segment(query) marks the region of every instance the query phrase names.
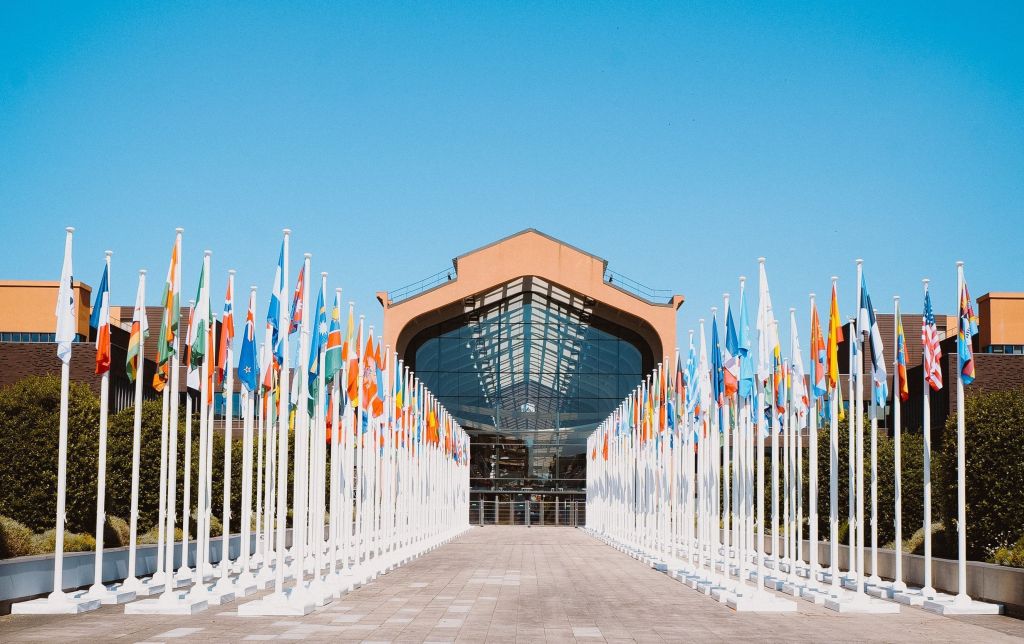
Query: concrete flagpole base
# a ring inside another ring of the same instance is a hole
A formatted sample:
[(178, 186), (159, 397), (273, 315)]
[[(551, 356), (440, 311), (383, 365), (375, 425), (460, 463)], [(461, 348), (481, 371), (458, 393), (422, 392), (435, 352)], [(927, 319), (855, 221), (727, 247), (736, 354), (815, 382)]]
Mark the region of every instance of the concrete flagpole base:
[(858, 594), (854, 592), (848, 592), (826, 599), (824, 604), (827, 609), (842, 613), (894, 614), (898, 614), (900, 610), (899, 604), (877, 599), (864, 594)]
[(974, 600), (965, 596), (955, 596), (950, 599), (941, 599), (937, 598), (924, 601), (923, 608), (928, 611), (943, 615), (998, 615), (1003, 613), (1004, 605)]
[(195, 600), (205, 600), (211, 606), (217, 606), (232, 603), (235, 599), (235, 594), (233, 589), (229, 587), (218, 587), (216, 584), (208, 585), (204, 582), (194, 586), (189, 592), (189, 596)]
[(730, 598), (725, 604), (737, 612), (764, 612), (783, 613), (796, 612), (797, 606), (795, 601), (783, 598), (762, 590), (753, 590), (749, 594), (739, 597)]
[(16, 603), (12, 605), (12, 614), (77, 614), (97, 610), (102, 603), (97, 599), (76, 597), (62, 592), (60, 593), (52, 593), (50, 596)]
[(945, 593), (941, 593), (934, 590), (926, 594), (922, 588), (911, 588), (901, 592), (895, 593), (893, 597), (893, 601), (906, 605), (921, 607), (926, 601), (934, 599), (942, 601), (951, 601), (954, 596)]
[(86, 599), (98, 599), (104, 605), (112, 605), (123, 604), (136, 600), (136, 593), (133, 591), (112, 587), (107, 587), (102, 585), (98, 586), (95, 585), (77, 595), (78, 597)]
[(137, 597), (146, 597), (162, 593), (164, 589), (164, 584), (160, 582), (153, 582), (152, 578), (141, 580), (133, 577), (126, 580), (116, 586), (117, 588), (134, 592)]
[(125, 614), (130, 615), (193, 615), (206, 610), (209, 606), (206, 600), (191, 598), (189, 592), (173, 593), (170, 598), (165, 594), (158, 598), (137, 601), (125, 605)]
[(254, 617), (265, 616), (303, 616), (313, 612), (315, 606), (309, 599), (296, 593), (294, 588), (284, 590), (281, 594), (274, 593), (263, 598), (240, 605), (237, 610), (237, 615)]

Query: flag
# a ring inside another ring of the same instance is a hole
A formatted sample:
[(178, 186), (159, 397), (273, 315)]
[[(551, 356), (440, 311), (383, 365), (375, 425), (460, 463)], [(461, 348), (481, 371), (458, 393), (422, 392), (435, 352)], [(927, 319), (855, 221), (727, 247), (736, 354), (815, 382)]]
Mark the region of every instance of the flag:
[(309, 413), (313, 413), (317, 399), (317, 379), (320, 374), (320, 363), (319, 358), (321, 350), (326, 347), (328, 328), (324, 298), (324, 290), (321, 285), (318, 295), (310, 340), (308, 367), (307, 393)]
[(141, 362), (143, 354), (143, 342), (149, 335), (147, 318), (144, 299), (144, 282), (140, 279), (129, 340), (126, 362), (126, 372), (130, 382), (134, 382), (137, 377), (141, 367)]
[(684, 386), (686, 397), (686, 413), (689, 417), (698, 412), (699, 398), (697, 375), (697, 359), (694, 344), (691, 336), (689, 348), (686, 371), (684, 377)]
[(295, 289), (293, 295), (290, 312), (290, 322), (288, 335), (295, 333), (299, 328), (303, 318), (303, 298), (305, 270), (305, 265), (303, 265), (299, 272)]
[(827, 353), (821, 330), (817, 307), (812, 308), (811, 325), (810, 353), (811, 359), (811, 388), (813, 396), (816, 399), (825, 395), (828, 389), (827, 380)]
[(795, 311), (791, 316), (791, 344), (792, 360), (790, 376), (790, 382), (792, 406), (797, 416), (799, 428), (806, 426), (810, 404), (804, 378), (805, 372), (795, 315)]
[(63, 363), (69, 364), (71, 359), (72, 347), (76, 334), (75, 298), (73, 286), (72, 263), (72, 235), (69, 231), (66, 236), (66, 240), (61, 279), (59, 286), (55, 311), (56, 321), (55, 339), (57, 346), (57, 355)]
[(838, 351), (838, 344), (844, 341), (842, 326), (838, 305), (837, 288), (833, 283), (830, 310), (827, 355), (828, 387), (833, 390), (837, 389), (839, 382)]
[(340, 321), (340, 309), (341, 303), (340, 294), (336, 293), (335, 303), (332, 308), (326, 346), (325, 364), (326, 378), (328, 383), (333, 382), (342, 367), (342, 339)]
[(723, 355), (723, 366), (724, 394), (727, 399), (737, 394), (740, 375), (740, 366), (739, 345), (736, 331), (731, 312), (731, 307), (727, 307), (726, 320), (725, 341)]
[(720, 407), (724, 404), (724, 370), (722, 362), (722, 354), (719, 339), (717, 320), (717, 316), (712, 318), (712, 345), (711, 368), (711, 389), (712, 397), (716, 404)]
[(196, 368), (201, 366), (202, 362), (208, 351), (208, 332), (210, 324), (210, 317), (209, 296), (207, 292), (206, 262), (204, 260), (199, 279), (196, 298), (196, 307), (192, 312), (192, 320), (189, 327), (189, 334), (188, 343), (190, 351), (189, 365)]
[(965, 279), (960, 278), (962, 285), (959, 300), (959, 318), (957, 343), (959, 367), (961, 379), (964, 385), (970, 385), (975, 379), (976, 375), (971, 344), (973, 335), (977, 332), (977, 319)]
[(359, 383), (361, 376), (359, 369), (359, 345), (362, 340), (362, 330), (361, 325), (359, 331), (359, 337), (353, 341), (353, 311), (350, 304), (348, 323), (347, 338), (343, 347), (343, 359), (348, 360), (347, 389), (348, 398), (351, 400), (354, 407), (358, 407), (360, 403), (359, 390), (360, 388)]
[(376, 369), (377, 368), (375, 351), (372, 334), (369, 334), (366, 342), (363, 359), (362, 390), (361, 394), (364, 407), (368, 412), (370, 412), (378, 394)]
[(896, 387), (898, 396), (900, 400), (905, 401), (909, 400), (909, 391), (907, 375), (907, 362), (904, 331), (902, 324), (901, 316), (897, 314), (896, 321), (896, 333), (897, 337), (896, 344), (897, 371), (896, 375), (897, 379)]
[(923, 365), (926, 381), (932, 390), (939, 391), (942, 387), (941, 354), (939, 338), (929, 292), (925, 291), (922, 331)]
[(243, 335), (242, 343), (239, 355), (238, 373), (241, 384), (251, 393), (256, 390), (258, 379), (257, 349), (255, 342), (255, 324), (254, 319), (255, 293), (251, 292)]
[(874, 404), (878, 406), (885, 406), (888, 394), (887, 385), (887, 375), (884, 361), (883, 348), (880, 331), (867, 287), (865, 278), (862, 273), (861, 296), (858, 327), (869, 334), (871, 351), (873, 387), (875, 397)]
[(767, 280), (765, 266), (761, 262), (759, 277), (759, 305), (756, 326), (760, 336), (757, 373), (763, 381), (774, 374), (777, 382), (781, 361), (777, 325), (773, 312)]
[(271, 331), (271, 340), (272, 354), (278, 368), (283, 361), (283, 338), (280, 332), (281, 304), (284, 294), (284, 241), (282, 244), (278, 264), (276, 268), (266, 322)]
[(754, 366), (751, 357), (752, 342), (746, 303), (745, 290), (741, 289), (741, 297), (739, 318), (738, 341), (736, 354), (740, 361), (740, 373), (738, 387), (738, 394), (744, 398), (748, 398), (754, 393)]
[(223, 384), (225, 373), (225, 369), (230, 367), (227, 363), (227, 355), (233, 341), (234, 335), (233, 306), (232, 280), (229, 279), (226, 292), (221, 324), (221, 335), (216, 367), (217, 377), (217, 382)]
[(96, 304), (93, 308), (90, 321), (90, 327), (96, 328), (96, 366), (95, 370), (96, 374), (103, 374), (109, 371), (111, 359), (110, 352), (110, 320), (109, 297), (109, 267), (105, 264), (103, 272), (96, 295)]
[(161, 300), (162, 314), (159, 340), (157, 344), (158, 370), (154, 375), (153, 386), (158, 391), (162, 391), (169, 379), (170, 371), (170, 359), (176, 353), (177, 336), (180, 314), (180, 233), (176, 238), (172, 251), (171, 261)]

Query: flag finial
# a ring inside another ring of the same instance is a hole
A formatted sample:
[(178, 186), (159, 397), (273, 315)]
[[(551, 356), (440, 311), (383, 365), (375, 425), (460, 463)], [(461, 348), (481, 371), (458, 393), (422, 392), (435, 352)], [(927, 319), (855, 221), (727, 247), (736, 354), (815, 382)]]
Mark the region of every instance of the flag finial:
[(741, 275), (740, 277), (739, 275), (739, 282), (741, 289), (744, 287), (745, 282), (747, 278), (745, 276)]
[(205, 250), (204, 253), (204, 257), (208, 257), (212, 256), (212, 251), (210, 250)]
[(814, 292), (810, 292), (809, 295), (809, 299), (813, 302), (815, 299), (816, 295)]
[(290, 228), (286, 228), (282, 229), (282, 231), (285, 236), (290, 236), (290, 235), (292, 231)]
[(144, 275), (148, 272), (147, 271), (146, 269), (139, 269), (139, 271), (138, 271), (140, 276)]
[(304, 253), (304, 258), (307, 259), (311, 259), (312, 255), (311, 253), (307, 252), (308, 253)]
[(110, 257), (113, 255), (113, 251), (111, 250), (106, 250), (105, 252), (104, 250), (105, 257), (109, 258)]
[(322, 271), (321, 273), (321, 277), (325, 279), (327, 278), (328, 274), (326, 271)]
[(766, 260), (766, 257), (765, 257), (761, 256), (763, 257), (758, 257), (758, 263), (761, 264), (765, 264)]
[(229, 269), (228, 272), (229, 276), (233, 276), (236, 275), (236, 270), (234, 269)]
[(71, 226), (65, 228), (66, 232), (70, 234), (75, 232), (75, 228)]
[(900, 301), (900, 296), (898, 295), (894, 295), (893, 298), (894, 302), (897, 303)]
[(796, 308), (794, 307), (790, 307), (789, 311), (793, 314), (796, 312)]
[(256, 292), (257, 288), (257, 286), (255, 285), (251, 285), (250, 288), (251, 292), (254, 293)]
[(964, 266), (964, 262), (962, 261), (957, 261), (955, 265), (959, 268)]

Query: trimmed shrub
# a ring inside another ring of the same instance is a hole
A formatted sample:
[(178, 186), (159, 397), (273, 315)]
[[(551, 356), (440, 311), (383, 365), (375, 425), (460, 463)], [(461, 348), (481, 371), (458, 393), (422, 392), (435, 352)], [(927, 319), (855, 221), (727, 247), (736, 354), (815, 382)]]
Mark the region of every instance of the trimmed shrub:
[(993, 555), (990, 559), (990, 562), (1005, 566), (1018, 567), (1024, 567), (1024, 536), (1010, 547), (1002, 546), (996, 549)]
[(0, 558), (6, 558), (24, 556), (32, 553), (32, 531), (25, 525), (13, 519), (0, 515)]
[(126, 521), (118, 517), (109, 514), (106, 518), (104, 533), (104, 546), (108, 548), (121, 547), (128, 547), (130, 540), (130, 526)]
[[(988, 560), (1000, 548), (1015, 545), (1024, 533), (1024, 496), (1019, 493), (1024, 476), (1024, 431), (1024, 390), (1017, 390), (974, 394), (967, 398), (965, 408), (965, 427), (967, 542), (967, 558), (977, 560)], [(946, 551), (954, 555), (957, 551), (957, 428), (955, 414), (950, 416), (945, 426), (936, 481), (939, 494), (943, 501), (940, 515), (946, 527)]]
[[(83, 552), (94, 551), (96, 547), (96, 541), (91, 535), (79, 533), (64, 532), (63, 552)], [(47, 554), (55, 552), (56, 546), (56, 529), (49, 529), (40, 534), (33, 535), (33, 554)]]

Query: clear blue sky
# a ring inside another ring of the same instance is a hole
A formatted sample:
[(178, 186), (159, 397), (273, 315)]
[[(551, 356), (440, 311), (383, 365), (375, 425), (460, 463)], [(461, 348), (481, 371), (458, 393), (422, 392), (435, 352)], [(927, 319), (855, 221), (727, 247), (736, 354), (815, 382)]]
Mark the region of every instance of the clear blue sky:
[(688, 296), (679, 316), (682, 334), (735, 286), (738, 274), (756, 277), (756, 256), (766, 255), (776, 311), (797, 305), (805, 321), (808, 291), (827, 294), (830, 274), (840, 275), (844, 314), (853, 308), (854, 257), (863, 257), (876, 307), (887, 310), (896, 292), (918, 311), (921, 277), (934, 278), (937, 310), (954, 310), (954, 260), (963, 259), (974, 296), (990, 290), (1023, 290), (1021, 230), (1024, 219), (1024, 12), (1022, 3), (777, 3), (765, 8), (742, 3), (412, 3), (405, 5), (288, 2), (262, 8), (241, 3), (29, 3), (0, 7), (0, 217), (5, 233), (0, 279), (57, 279), (65, 225), (77, 226), (75, 276), (96, 284), (105, 248), (114, 249), (113, 302), (131, 304), (138, 267), (150, 269), (149, 300), (155, 301), (166, 270), (175, 225), (185, 226), (185, 298), (193, 294), (203, 248), (212, 249), (217, 301), (230, 266), (239, 270), (239, 287), (257, 283), (262, 317), (284, 226), (294, 228), (293, 264), (306, 252), (378, 327), (382, 315), (372, 293), (395, 288), (446, 267), (453, 256), (526, 227), (535, 227), (608, 259), (612, 268), (653, 287), (673, 289)]

